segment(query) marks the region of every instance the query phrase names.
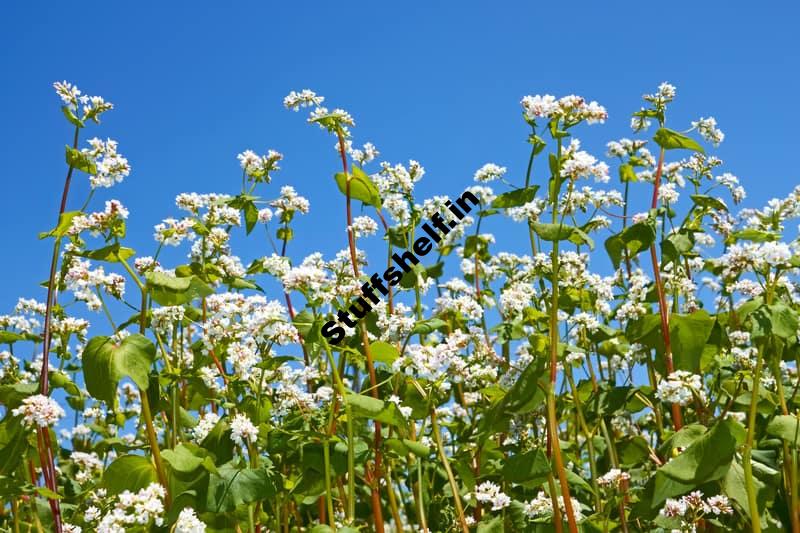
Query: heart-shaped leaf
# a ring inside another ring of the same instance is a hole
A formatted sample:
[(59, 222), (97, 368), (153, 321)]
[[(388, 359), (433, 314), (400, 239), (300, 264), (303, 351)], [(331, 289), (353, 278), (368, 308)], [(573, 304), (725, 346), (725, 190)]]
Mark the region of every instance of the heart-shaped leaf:
[(140, 389), (144, 390), (148, 389), (150, 368), (155, 358), (156, 350), (155, 345), (148, 339), (139, 333), (127, 337), (118, 345), (111, 338), (103, 336), (94, 337), (86, 345), (83, 354), (84, 379), (88, 390), (91, 395), (112, 405), (116, 402), (118, 382), (124, 377), (130, 377)]

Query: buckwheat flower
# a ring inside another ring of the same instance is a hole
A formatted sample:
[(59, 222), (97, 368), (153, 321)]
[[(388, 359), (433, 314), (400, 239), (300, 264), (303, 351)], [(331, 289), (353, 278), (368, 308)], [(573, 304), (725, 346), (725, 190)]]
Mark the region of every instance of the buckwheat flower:
[(702, 390), (703, 384), (701, 376), (682, 370), (678, 370), (673, 372), (659, 383), (656, 393), (656, 397), (664, 402), (678, 404), (684, 406), (692, 401), (695, 393), (702, 397)]
[(370, 236), (376, 234), (378, 230), (378, 225), (375, 220), (368, 216), (360, 216), (353, 219), (353, 223), (349, 228), (353, 231), (356, 238), (364, 236)]
[(273, 253), (270, 257), (265, 257), (261, 260), (263, 268), (266, 272), (276, 277), (281, 278), (287, 274), (291, 268), (290, 262), (288, 258)]
[(81, 93), (77, 86), (66, 81), (54, 82), (53, 86), (57, 94), (61, 99), (65, 106), (66, 106), (73, 111), (77, 110), (79, 100)]
[(284, 98), (283, 103), (286, 108), (297, 111), (302, 107), (318, 106), (323, 102), (325, 98), (308, 89), (305, 89), (299, 92), (292, 91)]
[(388, 399), (389, 402), (393, 403), (397, 406), (401, 413), (404, 418), (409, 418), (413, 412), (412, 408), (407, 406), (403, 406), (401, 401), (399, 397), (395, 395), (391, 395)]
[(282, 222), (289, 222), (297, 211), (303, 214), (308, 214), (310, 205), (307, 199), (298, 195), (293, 186), (283, 186), (281, 190), (279, 198), (269, 203), (275, 210), (275, 216), (279, 218)]
[(672, 85), (666, 82), (664, 82), (659, 85), (657, 92), (652, 94), (644, 94), (643, 99), (653, 104), (658, 108), (662, 108), (667, 103), (673, 101), (676, 95), (676, 88)]
[(640, 112), (634, 115), (631, 119), (630, 125), (631, 129), (635, 132), (639, 132), (646, 131), (651, 125), (651, 120), (642, 114), (646, 111), (642, 108)]
[(519, 315), (526, 307), (530, 306), (533, 299), (536, 293), (531, 283), (525, 281), (514, 283), (503, 289), (500, 298), (500, 304), (503, 310), (505, 316), (509, 317)]
[(661, 509), (660, 514), (666, 517), (671, 518), (676, 518), (681, 517), (685, 515), (688, 507), (686, 503), (683, 499), (679, 500), (672, 499), (668, 499), (665, 503), (663, 508)]
[(792, 252), (788, 244), (781, 242), (766, 242), (761, 245), (761, 248), (759, 254), (762, 260), (767, 264), (774, 267), (789, 266), (792, 256)]
[(155, 232), (154, 237), (156, 241), (168, 246), (177, 246), (186, 239), (192, 240), (196, 237), (192, 231), (194, 225), (194, 221), (188, 218), (180, 220), (170, 218), (165, 219), (154, 227)]
[[(540, 491), (535, 498), (525, 503), (523, 507), (523, 511), (528, 518), (533, 519), (551, 516), (553, 512), (552, 500), (550, 496)], [(581, 520), (580, 503), (576, 498), (571, 498), (571, 500), (574, 516), (576, 521)], [(558, 496), (557, 501), (563, 517), (565, 511), (564, 501), (562, 496)]]
[(84, 483), (93, 479), (94, 475), (100, 473), (103, 468), (103, 464), (100, 460), (95, 452), (87, 453), (77, 451), (73, 451), (69, 458), (78, 466), (79, 469), (74, 479), (79, 483)]
[(56, 401), (49, 397), (41, 394), (37, 394), (26, 398), (22, 401), (22, 405), (12, 410), (13, 415), (23, 417), (23, 424), (30, 429), (34, 427), (44, 428), (54, 426), (59, 420), (65, 416), (65, 411)]
[(268, 223), (273, 217), (273, 213), (271, 209), (267, 208), (263, 208), (258, 211), (258, 221), (264, 224)]
[[(362, 149), (358, 149), (348, 148), (348, 152), (353, 160), (358, 162), (361, 167), (374, 160), (380, 153), (372, 143), (368, 142), (363, 145)], [(337, 142), (337, 150), (339, 150)], [(350, 146), (349, 142), (347, 146)]]
[(257, 182), (269, 183), (271, 179), (270, 173), (279, 170), (278, 162), (283, 159), (283, 155), (277, 151), (269, 150), (267, 154), (259, 156), (251, 150), (247, 150), (237, 155), (241, 166), (247, 176)]
[(474, 181), (484, 183), (493, 181), (501, 178), (507, 173), (507, 168), (499, 166), (493, 163), (487, 163), (475, 172), (474, 177)]
[(248, 443), (255, 443), (258, 436), (258, 428), (255, 427), (247, 416), (243, 414), (236, 414), (230, 422), (231, 432), (231, 438), (235, 443), (244, 448), (246, 448)]
[(101, 514), (100, 509), (92, 505), (85, 510), (84, 515), (84, 521), (89, 522), (94, 522), (100, 518)]
[(476, 500), (483, 503), (491, 503), (492, 507), (490, 508), (494, 511), (500, 510), (510, 505), (511, 501), (509, 497), (501, 491), (498, 485), (489, 481), (487, 481), (476, 486), (474, 493)]
[(94, 161), (97, 173), (90, 176), (90, 184), (93, 189), (101, 187), (108, 188), (121, 181), (130, 174), (131, 168), (126, 158), (122, 157), (117, 151), (118, 142), (108, 139), (104, 142), (96, 137), (88, 141), (90, 148), (81, 150), (83, 154)]
[(219, 370), (214, 366), (207, 366), (199, 369), (198, 372), (199, 376), (207, 388), (208, 388), (213, 392), (220, 392), (225, 387), (219, 382), (220, 375)]
[(82, 527), (67, 522), (63, 522), (62, 524), (62, 528), (64, 533), (82, 533)]
[(610, 179), (608, 174), (609, 170), (608, 165), (603, 162), (599, 162), (595, 157), (584, 151), (579, 151), (579, 142), (575, 139), (565, 153), (567, 157), (562, 165), (561, 172), (561, 176), (574, 180), (582, 178), (594, 177), (595, 181), (602, 183), (607, 183)]
[(98, 236), (102, 233), (109, 232), (113, 235), (119, 235), (122, 221), (128, 218), (129, 212), (118, 200), (110, 200), (105, 202), (105, 208), (103, 212), (96, 212), (85, 215), (81, 214), (76, 216), (72, 219), (71, 225), (68, 231), (68, 235), (78, 235), (84, 231), (89, 231), (92, 236)]
[(612, 468), (611, 470), (597, 480), (598, 485), (602, 487), (611, 487), (615, 489), (619, 489), (621, 484), (630, 480), (630, 475), (616, 468)]
[(260, 359), (252, 346), (243, 343), (235, 342), (228, 347), (227, 353), (234, 366), (234, 370), (239, 377), (247, 380), (250, 376), (251, 368), (260, 362)]
[(182, 510), (174, 527), (174, 533), (204, 533), (206, 530), (206, 526), (196, 515), (194, 510), (188, 507)]
[(209, 412), (204, 414), (200, 415), (197, 425), (192, 430), (192, 436), (194, 441), (198, 444), (202, 442), (213, 429), (221, 418), (215, 413)]
[(332, 132), (341, 131), (344, 138), (349, 137), (349, 133), (348, 126), (356, 126), (352, 117), (347, 111), (338, 108), (331, 111), (324, 107), (318, 107), (309, 114), (308, 123), (317, 123), (321, 128)]
[(713, 496), (707, 499), (704, 505), (704, 511), (708, 514), (713, 514), (718, 516), (724, 514), (733, 514), (733, 509), (729, 502), (729, 499), (723, 495), (716, 495), (718, 496)]
[(739, 185), (739, 178), (732, 174), (727, 172), (721, 175), (716, 177), (715, 181), (729, 189), (735, 203), (738, 204), (746, 197), (745, 189)]
[(99, 96), (89, 96), (81, 98), (81, 102), (84, 104), (82, 108), (83, 114), (83, 120), (90, 119), (99, 124), (99, 116), (106, 111), (113, 109), (113, 104), (105, 101), (103, 97)]
[(663, 183), (659, 188), (659, 197), (664, 204), (674, 204), (678, 202), (680, 195), (674, 183)]
[(203, 221), (207, 226), (224, 225), (240, 226), (241, 224), (240, 210), (226, 205), (210, 205), (208, 211), (203, 217)]
[(724, 139), (724, 133), (717, 128), (716, 120), (712, 117), (705, 118), (701, 117), (698, 121), (691, 121), (692, 129), (697, 129), (698, 133), (707, 141), (712, 143), (714, 146), (718, 146)]
[(182, 321), (185, 315), (185, 309), (181, 306), (165, 306), (152, 309), (151, 326), (163, 334), (170, 332), (175, 324)]
[(143, 275), (147, 272), (152, 271), (157, 269), (161, 265), (153, 257), (149, 256), (145, 256), (143, 257), (139, 257), (134, 260), (134, 267), (139, 274)]
[(399, 194), (390, 194), (383, 197), (383, 207), (389, 214), (396, 224), (402, 227), (407, 227), (411, 222), (411, 208), (407, 199)]

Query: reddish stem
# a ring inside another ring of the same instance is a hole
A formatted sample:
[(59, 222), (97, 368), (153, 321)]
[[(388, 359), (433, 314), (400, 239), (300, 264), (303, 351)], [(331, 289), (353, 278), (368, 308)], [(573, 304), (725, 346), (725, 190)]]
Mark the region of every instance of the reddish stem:
[[(375, 436), (374, 437), (375, 459), (371, 477), (371, 495), (373, 516), (376, 533), (384, 533), (384, 529), (379, 488), (379, 482), (382, 477), (381, 473), (382, 455), (380, 450), (381, 444), (381, 425), (378, 421), (374, 421)], [(341, 130), (336, 129), (339, 142), (339, 151), (345, 176), (346, 216), (349, 249), (355, 280), (360, 276), (357, 259), (354, 233), (352, 227), (351, 193), (344, 139)], [(372, 398), (378, 398), (377, 379), (366, 329), (362, 322), (361, 327), (362, 344), (364, 348), (370, 380), (370, 390)]]
[[(674, 371), (674, 367), (671, 349), (671, 342), (669, 328), (669, 318), (664, 289), (660, 274), (660, 267), (654, 241), (650, 248), (650, 253), (653, 266), (654, 278), (658, 299), (662, 337), (664, 341), (665, 349), (665, 363), (666, 371), (668, 375)], [(651, 209), (656, 209), (658, 205), (660, 183), (662, 175), (665, 151), (662, 147), (660, 153), (657, 170), (654, 179), (654, 185)], [(673, 422), (676, 431), (682, 428), (683, 424), (681, 407), (674, 402), (671, 407)]]

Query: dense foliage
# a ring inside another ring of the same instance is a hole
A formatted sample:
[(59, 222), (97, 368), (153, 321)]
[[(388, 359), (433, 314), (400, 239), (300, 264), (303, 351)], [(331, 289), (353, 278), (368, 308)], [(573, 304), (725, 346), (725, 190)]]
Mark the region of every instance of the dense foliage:
[[(732, 210), (746, 192), (709, 151), (724, 139), (713, 118), (701, 118), (683, 133), (666, 127), (666, 113), (676, 89), (664, 82), (630, 123), (638, 138), (609, 142), (607, 163), (582, 150), (576, 133), (607, 118), (604, 107), (579, 97), (525, 96), (520, 134), (528, 136), (527, 173), (512, 178), (506, 168), (490, 162), (476, 171), (471, 191), (481, 202), (412, 270), (337, 345), (328, 342), (321, 328), (360, 295), (370, 273), (391, 266), (391, 254), (411, 247), (433, 213), (453, 221), (445, 196), (415, 198), (415, 185), (425, 174), (420, 163), (375, 165), (375, 145), (353, 145), (354, 120), (346, 111), (322, 108), (323, 98), (308, 90), (289, 93), (283, 104), (289, 109), (311, 108), (308, 121), (332, 136), (338, 152), (326, 153), (334, 180), (313, 185), (341, 192), (343, 250), (335, 256), (291, 257), (295, 218), (309, 213), (309, 202), (290, 186), (271, 190), (282, 154), (240, 153), (241, 190), (235, 177), (225, 193), (178, 195), (175, 214), (156, 226), (152, 256), (124, 246), (129, 213), (120, 201), (100, 197), (131, 172), (115, 141), (82, 138), (114, 106), (65, 82), (54, 84), (75, 135), (66, 150), (67, 173), (57, 225), (40, 237), (53, 243), (51, 276), (37, 300), (21, 299), (11, 314), (0, 316), (0, 464), (0, 527), (9, 531), (479, 531), (798, 531), (798, 329), (800, 246), (784, 227), (800, 214), (800, 188), (760, 209)], [(529, 238), (529, 254), (503, 252), (504, 237), (480, 232), (482, 221), (518, 225)], [(247, 234), (269, 253), (243, 261), (231, 249), (231, 234)], [(385, 240), (385, 250), (369, 264), (358, 243), (368, 238)], [(72, 181), (87, 175), (91, 185), (89, 198), (78, 203), (69, 194)], [(162, 265), (164, 248), (184, 247), (182, 264)]]

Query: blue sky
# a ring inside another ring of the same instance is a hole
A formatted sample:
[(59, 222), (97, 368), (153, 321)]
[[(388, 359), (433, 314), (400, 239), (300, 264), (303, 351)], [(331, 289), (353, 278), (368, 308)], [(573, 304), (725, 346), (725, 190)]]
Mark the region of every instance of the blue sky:
[[(640, 97), (666, 79), (679, 88), (669, 124), (683, 130), (697, 117), (713, 115), (728, 136), (717, 153), (748, 189), (750, 206), (787, 193), (798, 182), (796, 160), (799, 84), (795, 3), (768, 11), (730, 2), (615, 3), (451, 2), (350, 2), (260, 3), (136, 2), (136, 8), (114, 2), (84, 2), (71, 6), (30, 1), (4, 5), (0, 23), (0, 101), (4, 102), (0, 153), (5, 201), (0, 216), (6, 260), (0, 263), (0, 313), (9, 312), (19, 296), (45, 298), (37, 284), (47, 277), (50, 243), (36, 240), (37, 233), (53, 226), (64, 175), (63, 147), (71, 134), (50, 84), (64, 78), (115, 103), (117, 108), (87, 134), (117, 139), (134, 172), (124, 184), (98, 195), (100, 199), (119, 198), (130, 210), (130, 244), (144, 255), (153, 253), (152, 227), (164, 217), (178, 214), (173, 202), (177, 192), (237, 192), (240, 176), (235, 154), (249, 147), (262, 154), (270, 147), (285, 154), (282, 170), (264, 196), (276, 196), (281, 185), (290, 183), (311, 200), (312, 214), (298, 221), (298, 240), (289, 247), (296, 261), (316, 249), (330, 254), (346, 246), (342, 199), (330, 178), (338, 169), (332, 139), (280, 105), (288, 90), (310, 88), (326, 96), (330, 106), (347, 108), (356, 118), (355, 142), (373, 141), (388, 162), (418, 160), (428, 169), (419, 196), (458, 193), (470, 184), (473, 172), (489, 160), (508, 167), (510, 179), (520, 182), (527, 161), (526, 126), (521, 120), (519, 99), (529, 93), (578, 94), (605, 104), (611, 116), (606, 124), (577, 131), (589, 150), (602, 155), (606, 141), (629, 135), (629, 116), (641, 103)], [(260, 236), (238, 250), (245, 260), (270, 252)], [(78, 175), (70, 207), (81, 204), (87, 191), (86, 176)], [(650, 190), (638, 189), (632, 199), (646, 208)]]

